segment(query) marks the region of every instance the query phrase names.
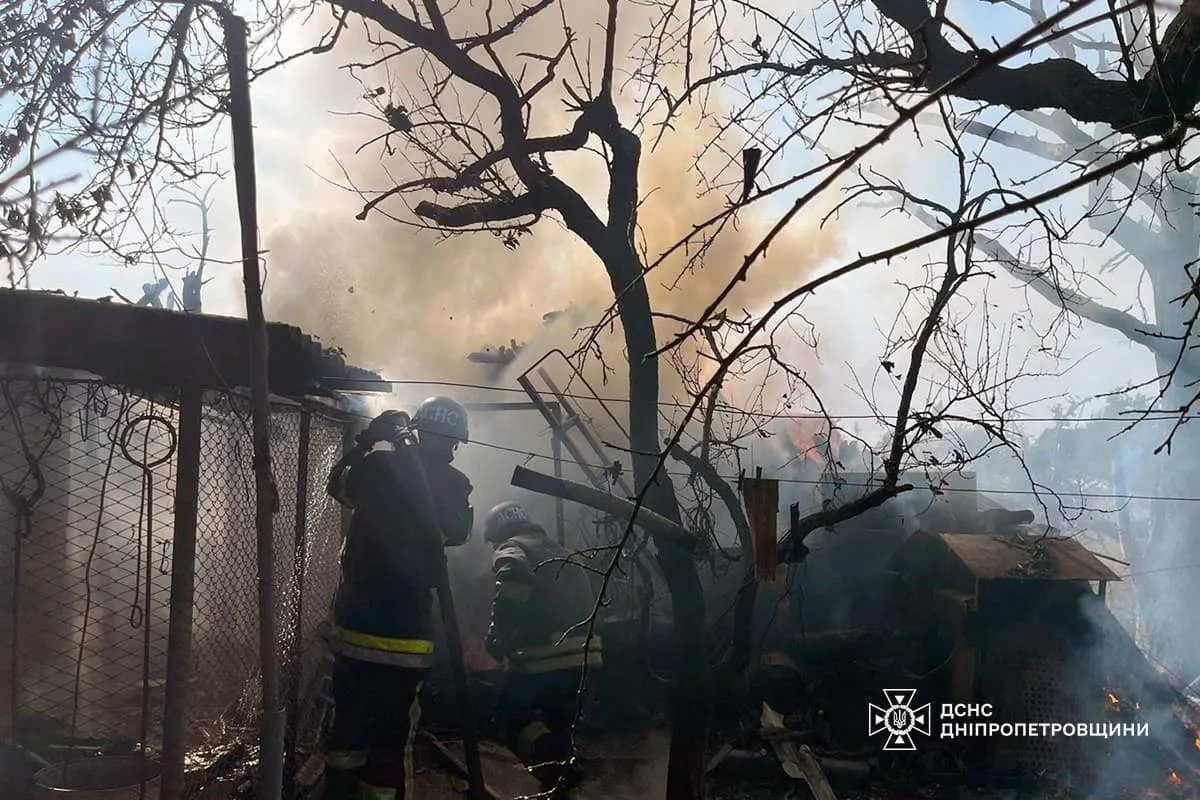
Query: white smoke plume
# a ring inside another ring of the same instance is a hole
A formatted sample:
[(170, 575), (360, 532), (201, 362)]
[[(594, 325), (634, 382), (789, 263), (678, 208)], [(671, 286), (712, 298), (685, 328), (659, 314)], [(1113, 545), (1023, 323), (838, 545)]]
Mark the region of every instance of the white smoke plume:
[[(572, 234), (551, 220), (543, 220), (514, 252), (490, 235), (470, 234), (448, 238), (371, 213), (364, 222), (353, 219), (362, 200), (331, 184), (322, 195), (307, 198), (309, 210), (284, 219), (266, 233), (269, 279), (265, 299), (269, 317), (294, 324), (344, 350), (349, 361), (396, 379), (474, 384), (485, 383), (485, 371), (465, 358), (471, 351), (516, 340), (530, 344), (501, 383), (512, 388), (514, 373), (554, 346), (572, 351), (576, 327), (567, 323), (543, 326), (542, 315), (574, 305), (586, 324), (598, 320), (612, 301), (612, 289), (600, 261)], [(692, 231), (694, 224), (719, 212), (728, 203), (724, 193), (705, 192), (697, 163), (709, 173), (729, 163), (730, 155), (710, 146), (719, 123), (695, 106), (687, 108), (654, 150), (648, 133), (639, 177), (643, 201), (639, 213), (641, 236), (650, 258)], [(529, 411), (473, 415), (473, 437), (477, 442), (462, 450), (459, 461), (476, 485), (475, 502), (481, 513), (498, 501), (512, 497), (532, 503), (550, 528), (552, 503), (515, 492), (507, 485), (515, 462), (549, 473), (549, 439), (541, 417)], [(702, 268), (687, 273), (684, 250), (649, 275), (648, 287), (655, 310), (691, 319), (706, 308), (775, 219), (744, 212), (712, 245)], [(808, 219), (785, 231), (726, 303), (732, 317), (761, 307), (810, 275), (837, 249), (837, 231)], [(405, 177), (394, 162), (380, 161), (377, 149), (353, 155), (360, 143), (379, 135), (379, 128), (349, 119), (327, 148), (358, 187), (387, 188)], [(552, 154), (554, 173), (575, 187), (596, 209), (602, 209), (607, 177), (602, 162), (591, 153)], [(462, 401), (526, 400), (523, 394), (431, 385), (399, 388), (396, 395), (371, 402), (373, 411), (387, 406), (411, 408), (425, 395), (449, 394)], [(626, 392), (625, 357), (619, 325), (613, 325), (598, 340), (612, 374), (603, 387), (593, 367), (587, 374), (604, 397), (621, 398)], [(561, 19), (543, 13), (509, 42), (504, 52), (547, 48), (545, 42), (562, 40)], [(565, 131), (572, 122), (552, 96), (540, 99), (532, 123), (538, 135)], [(635, 51), (635, 35), (643, 33), (634, 5), (623, 4), (621, 54)], [(579, 41), (591, 38), (591, 53), (601, 53), (602, 33), (598, 19), (569, 21)], [(663, 399), (683, 396), (681, 383), (664, 361), (660, 370)], [(621, 94), (622, 115), (632, 120), (635, 97)], [(332, 171), (318, 150), (305, 159), (323, 172)], [(609, 408), (624, 423), (627, 405), (618, 402)], [(660, 326), (660, 340), (679, 328), (673, 323)], [(464, 6), (453, 19), (458, 26), (467, 27)]]

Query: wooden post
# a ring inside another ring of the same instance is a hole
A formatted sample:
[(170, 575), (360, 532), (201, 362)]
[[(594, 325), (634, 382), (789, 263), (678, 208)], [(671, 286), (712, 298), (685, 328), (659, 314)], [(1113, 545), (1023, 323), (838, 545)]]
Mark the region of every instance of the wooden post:
[(278, 622), (276, 616), (275, 551), (273, 537), (274, 489), (271, 478), (269, 438), (268, 340), (263, 308), (259, 263), (255, 164), (248, 59), (248, 33), (245, 20), (225, 10), (221, 13), (228, 57), (230, 81), (230, 109), (235, 174), (239, 212), (248, 338), (254, 473), (255, 477), (260, 659), (262, 695), (262, 718), (259, 783), (256, 795), (260, 800), (280, 800), (282, 789), (284, 715), (279, 688)]
[(194, 386), (182, 387), (180, 407), (171, 570), (171, 585), (163, 726), (162, 774), (160, 792), (163, 800), (178, 800), (183, 797), (186, 746), (184, 741), (189, 689), (193, 632), (195, 569), (196, 561), (202, 415), (202, 391)]

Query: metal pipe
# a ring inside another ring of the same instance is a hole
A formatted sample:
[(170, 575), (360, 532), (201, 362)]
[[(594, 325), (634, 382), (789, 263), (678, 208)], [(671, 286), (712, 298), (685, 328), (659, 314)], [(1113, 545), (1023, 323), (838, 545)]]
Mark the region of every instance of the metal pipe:
[[(597, 489), (606, 486), (603, 478), (579, 449), (570, 437), (561, 437), (560, 440), (589, 480)], [(536, 388), (526, 376), (520, 376), (518, 381), (541, 411), (545, 419), (556, 430), (562, 430), (559, 422), (560, 414), (551, 412), (548, 403), (542, 399), (540, 394)]]
[(554, 348), (546, 353), (517, 378), (518, 383), (524, 386), (523, 381), (528, 381), (528, 376), (537, 368), (544, 372), (543, 364), (552, 356), (557, 355), (570, 367), (575, 376), (571, 380), (572, 384), (580, 384), (588, 391), (589, 395), (561, 393), (561, 396), (577, 399), (588, 399), (597, 401), (616, 428), (627, 439), (629, 435), (625, 427), (615, 415), (611, 412), (595, 390), (579, 370), (572, 365), (566, 353), (561, 348)]
[(183, 796), (186, 752), (184, 739), (192, 651), (202, 420), (202, 392), (197, 386), (184, 386), (181, 391), (172, 548), (170, 603), (163, 724), (163, 746), (160, 794), (163, 800), (177, 800)]
[(20, 695), (20, 651), (21, 641), (20, 608), (22, 581), (21, 571), (23, 550), (22, 544), (24, 537), (22, 527), (26, 520), (19, 510), (14, 513), (12, 570), (11, 579), (11, 596), (12, 600), (10, 626), (10, 640), (11, 644), (9, 684), (7, 688), (9, 695), (8, 719), (3, 720), (7, 729), (5, 735), (15, 741), (21, 741), (22, 728), (19, 711)]
[[(539, 375), (558, 400), (565, 414), (564, 425), (571, 425), (573, 420), (581, 420), (581, 415), (571, 404), (564, 393), (557, 385), (546, 370), (543, 368), (538, 370)], [(607, 457), (608, 453), (586, 424), (577, 424), (576, 428), (598, 458), (604, 460), (603, 467), (608, 467)], [(636, 493), (623, 476), (618, 475), (613, 483), (627, 496), (635, 496)], [(628, 435), (618, 424), (618, 428), (628, 440)], [(607, 413), (607, 408), (601, 404)]]
[[(560, 480), (563, 478), (563, 466), (561, 433), (556, 427), (552, 433), (552, 452), (554, 463), (554, 477)], [(556, 532), (558, 543), (565, 546), (565, 511), (563, 498), (556, 496), (555, 501)]]
[[(491, 412), (496, 411), (541, 411), (541, 407), (533, 402), (503, 401), (493, 402), (467, 402), (462, 405), (469, 411)], [(547, 404), (557, 415), (558, 412), (558, 403), (551, 402)]]
[(306, 571), (308, 502), (311, 430), (311, 412), (305, 407), (300, 413), (300, 423), (296, 480), (293, 579), (294, 602), (291, 623), (292, 632), (288, 657), (289, 679), (287, 712), (288, 716), (284, 745), (284, 767), (285, 783), (283, 790), (286, 797), (295, 797), (297, 765), (296, 756), (297, 725), (299, 720), (300, 686), (302, 679), (302, 651), (304, 580)]

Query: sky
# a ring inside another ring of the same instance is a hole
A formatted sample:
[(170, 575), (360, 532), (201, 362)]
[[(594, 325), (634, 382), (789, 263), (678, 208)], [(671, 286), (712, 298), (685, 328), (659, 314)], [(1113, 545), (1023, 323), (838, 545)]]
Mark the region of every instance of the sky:
[[(253, 87), (260, 228), (264, 242), (274, 230), (310, 213), (354, 227), (360, 201), (349, 193), (330, 192), (328, 180), (336, 177), (328, 156), (331, 150), (345, 151), (346, 118), (335, 113), (361, 107), (355, 82), (333, 78), (336, 58), (323, 57), (299, 62), (261, 78)], [(823, 360), (833, 374), (844, 375), (847, 363), (866, 376), (877, 369), (882, 341), (878, 328), (888, 322), (904, 293), (896, 281), (916, 274), (917, 265), (877, 264), (822, 289), (805, 305), (821, 332)], [(1088, 356), (1062, 378), (1043, 378), (1026, 388), (1021, 401), (1035, 402), (1040, 397), (1096, 394), (1149, 378), (1150, 361), (1142, 351), (1115, 334), (1089, 326), (1067, 350), (1068, 361)], [(149, 266), (122, 267), (101, 256), (79, 251), (46, 259), (35, 267), (32, 277), (33, 288), (60, 289), (87, 297), (111, 295), (114, 289), (135, 300), (142, 284), (154, 280)], [(232, 180), (226, 179), (213, 188), (211, 264), (207, 274), (215, 279), (204, 290), (205, 312), (232, 315), (244, 314), (239, 258), (237, 208)], [(898, 242), (927, 229), (898, 215), (881, 216), (878, 209), (860, 208), (849, 213), (840, 228), (841, 252), (828, 265)], [(901, 137), (872, 161), (921, 185), (953, 187), (954, 175), (944, 160), (917, 147), (911, 137)], [(958, 0), (950, 4), (955, 19), (984, 42), (989, 34), (1002, 41), (1024, 29), (1018, 16), (999, 5)], [(1024, 304), (1024, 292), (1014, 289), (1015, 282), (1001, 274), (994, 282), (993, 296), (1004, 313)], [(198, 224), (195, 210), (175, 204), (167, 211), (174, 224), (196, 230)], [(833, 386), (842, 414), (864, 411), (852, 393)], [(186, 258), (176, 255), (167, 272), (176, 283), (191, 266)], [(1051, 399), (1030, 406), (1030, 414), (1048, 414)], [(265, 253), (265, 281), (270, 289), (272, 255)], [(1033, 301), (1040, 314), (1051, 312), (1045, 303)], [(786, 203), (775, 203), (771, 213), (782, 213)], [(229, 129), (223, 128), (216, 141), (226, 142)], [(228, 151), (221, 155), (228, 168)]]

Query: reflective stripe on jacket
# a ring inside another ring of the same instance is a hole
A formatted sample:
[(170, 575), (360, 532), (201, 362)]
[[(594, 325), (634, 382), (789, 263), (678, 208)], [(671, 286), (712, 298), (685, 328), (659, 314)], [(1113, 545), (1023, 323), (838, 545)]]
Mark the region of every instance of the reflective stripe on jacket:
[(336, 653), (345, 657), (375, 663), (417, 668), (431, 668), (434, 664), (434, 641), (425, 639), (414, 639), (387, 637), (363, 633), (334, 625), (329, 647)]
[(533, 674), (560, 670), (582, 668), (586, 664), (589, 669), (602, 666), (602, 641), (599, 635), (594, 635), (589, 643), (585, 634), (567, 637), (560, 642), (561, 634), (548, 644), (514, 649), (509, 655), (510, 668), (514, 673)]
[(379, 663), (421, 667), (432, 665), (434, 629), (432, 589), (444, 567), (443, 544), (461, 544), (469, 534), (474, 515), (469, 502), (471, 482), (449, 464), (433, 464), (414, 447), (397, 450), (376, 449), (368, 453), (358, 447), (346, 454), (330, 474), (326, 491), (354, 512), (340, 558), (341, 574), (334, 605), (335, 635), (331, 637), (330, 647), (347, 657)]

